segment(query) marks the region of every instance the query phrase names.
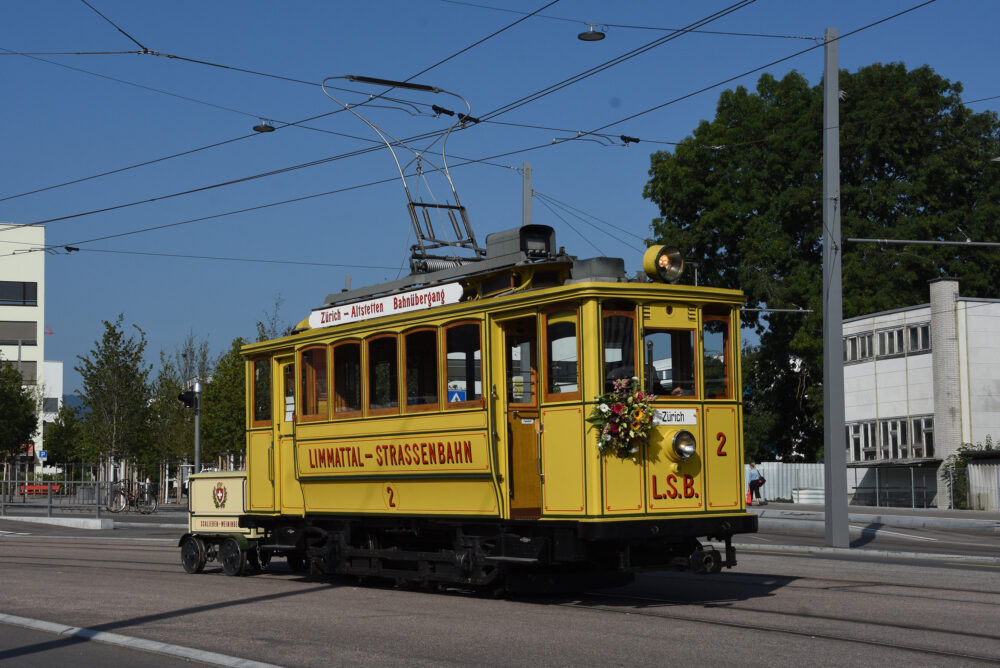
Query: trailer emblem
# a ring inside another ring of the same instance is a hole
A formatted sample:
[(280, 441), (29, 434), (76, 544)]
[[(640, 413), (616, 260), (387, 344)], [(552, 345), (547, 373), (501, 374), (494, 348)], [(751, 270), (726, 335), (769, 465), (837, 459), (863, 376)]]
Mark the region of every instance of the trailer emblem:
[(224, 508), (227, 498), (227, 491), (223, 483), (221, 481), (217, 483), (214, 492), (214, 502), (216, 508)]

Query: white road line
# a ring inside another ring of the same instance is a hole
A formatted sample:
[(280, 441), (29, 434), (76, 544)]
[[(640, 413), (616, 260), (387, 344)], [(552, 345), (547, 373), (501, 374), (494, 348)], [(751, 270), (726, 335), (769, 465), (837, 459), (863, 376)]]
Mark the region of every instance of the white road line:
[(49, 622), (0, 613), (0, 623), (52, 633), (62, 636), (73, 637), (158, 654), (215, 665), (237, 668), (279, 668), (274, 665), (192, 648), (117, 634), (76, 627), (72, 627)]
[(850, 525), (850, 528), (863, 532), (873, 533), (896, 536), (913, 540), (924, 541), (938, 542), (938, 539), (929, 537), (917, 536), (886, 530), (881, 528), (875, 529)]

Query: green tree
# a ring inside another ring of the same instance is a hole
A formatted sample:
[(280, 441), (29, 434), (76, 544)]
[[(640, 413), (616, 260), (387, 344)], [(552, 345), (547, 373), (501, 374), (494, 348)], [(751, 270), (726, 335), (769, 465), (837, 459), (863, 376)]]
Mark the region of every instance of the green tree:
[(73, 408), (64, 403), (60, 408), (55, 420), (47, 427), (44, 440), (49, 462), (59, 464), (85, 461), (81, 458), (82, 452), (82, 435), (83, 431), (82, 422), (78, 409)]
[[(753, 93), (742, 87), (721, 93), (714, 120), (704, 122), (672, 152), (654, 153), (644, 195), (660, 208), (651, 228), (661, 241), (680, 248), (687, 258), (698, 263), (701, 284), (744, 289), (749, 307), (812, 310), (806, 314), (744, 312), (744, 325), (756, 327), (761, 338), (748, 391), (747, 434), (782, 457), (797, 449), (812, 460), (822, 448), (822, 84), (813, 87), (795, 71), (780, 80), (764, 74)], [(961, 88), (924, 67), (909, 71), (901, 64), (875, 64), (853, 73), (841, 72), (841, 192), (839, 200), (843, 237), (931, 240), (995, 240), (995, 221), (1000, 215), (1000, 170), (989, 162), (1000, 150), (1000, 127), (995, 113), (973, 113), (960, 102)], [(1000, 260), (992, 250), (920, 246), (880, 249), (873, 245), (842, 245), (844, 317), (927, 302), (927, 281), (946, 274), (960, 278), (964, 295), (993, 297), (1000, 278)]]
[(15, 363), (4, 361), (0, 356), (0, 455), (7, 464), (24, 451), (24, 445), (33, 444), (33, 437), (38, 428), (38, 397), (35, 391), (25, 385)]
[(105, 331), (88, 356), (77, 356), (81, 363), (74, 368), (81, 375), (83, 404), (87, 411), (83, 432), (87, 453), (115, 459), (134, 459), (143, 454), (151, 443), (150, 414), (151, 394), (149, 384), (150, 365), (146, 364), (143, 357), (146, 345), (145, 333), (133, 324), (137, 334), (128, 337), (123, 329), (124, 314), (114, 322), (104, 321)]
[(147, 470), (157, 470), (160, 463), (165, 461), (174, 462), (193, 458), (193, 418), (190, 411), (179, 401), (178, 396), (185, 388), (181, 373), (175, 363), (175, 358), (160, 352), (160, 368), (152, 384), (150, 410), (153, 440), (143, 464)]
[(236, 338), (228, 351), (221, 356), (215, 366), (215, 370), (210, 380), (205, 386), (202, 396), (202, 459), (233, 453), (241, 453), (245, 448), (246, 408), (245, 388), (246, 378), (245, 363), (240, 351), (245, 342), (242, 338)]

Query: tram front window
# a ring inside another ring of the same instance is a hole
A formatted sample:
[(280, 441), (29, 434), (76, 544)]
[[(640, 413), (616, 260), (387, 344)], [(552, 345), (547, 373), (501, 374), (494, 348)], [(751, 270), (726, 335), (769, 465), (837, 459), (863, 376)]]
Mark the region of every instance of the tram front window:
[(647, 391), (662, 398), (693, 396), (695, 392), (695, 377), (694, 330), (647, 330), (644, 339), (645, 363), (645, 374)]
[(603, 319), (603, 359), (604, 393), (612, 392), (614, 380), (629, 379), (636, 375), (635, 362), (635, 341), (634, 314), (630, 312), (613, 312), (605, 311)]

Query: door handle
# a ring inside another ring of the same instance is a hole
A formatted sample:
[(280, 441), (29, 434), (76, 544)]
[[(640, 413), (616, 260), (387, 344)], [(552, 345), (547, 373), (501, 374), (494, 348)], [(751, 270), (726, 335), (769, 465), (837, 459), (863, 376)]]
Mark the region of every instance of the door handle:
[(542, 442), (541, 444), (543, 429), (543, 425), (539, 422), (539, 427), (536, 433), (536, 450), (537, 472), (544, 482), (544, 477), (542, 471)]

